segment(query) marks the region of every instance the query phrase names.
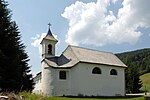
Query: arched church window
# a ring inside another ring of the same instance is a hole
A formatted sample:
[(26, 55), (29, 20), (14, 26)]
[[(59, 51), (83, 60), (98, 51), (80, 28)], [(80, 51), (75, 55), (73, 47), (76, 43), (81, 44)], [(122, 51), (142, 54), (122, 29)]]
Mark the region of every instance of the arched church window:
[(52, 54), (52, 45), (50, 43), (48, 46), (48, 54)]
[(101, 74), (101, 69), (97, 67), (95, 67), (94, 69), (93, 67), (92, 74)]
[(60, 71), (59, 74), (59, 79), (67, 80), (66, 79), (66, 71)]
[(110, 74), (111, 75), (117, 75), (117, 71), (115, 69), (111, 69)]

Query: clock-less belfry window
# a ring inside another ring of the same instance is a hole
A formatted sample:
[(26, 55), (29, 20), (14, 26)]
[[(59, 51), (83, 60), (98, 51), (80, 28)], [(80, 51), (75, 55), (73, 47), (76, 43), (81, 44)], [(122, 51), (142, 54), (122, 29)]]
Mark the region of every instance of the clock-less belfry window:
[(50, 43), (48, 46), (48, 54), (52, 54), (52, 45)]

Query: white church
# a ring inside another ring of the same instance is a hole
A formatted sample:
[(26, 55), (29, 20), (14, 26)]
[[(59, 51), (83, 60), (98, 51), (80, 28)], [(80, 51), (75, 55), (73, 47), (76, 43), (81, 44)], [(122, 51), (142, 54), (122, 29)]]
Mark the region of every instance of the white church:
[(125, 96), (125, 68), (127, 68), (127, 66), (118, 58), (112, 53), (99, 51), (70, 45), (64, 50), (60, 56), (55, 56), (55, 46), (58, 41), (59, 40), (55, 39), (50, 29), (50, 27), (46, 36), (45, 36), (41, 42), (42, 47), (42, 51), (41, 72), (37, 73), (35, 77), (34, 78), (35, 83), (35, 87), (33, 91), (35, 93), (39, 93), (48, 96), (82, 96)]

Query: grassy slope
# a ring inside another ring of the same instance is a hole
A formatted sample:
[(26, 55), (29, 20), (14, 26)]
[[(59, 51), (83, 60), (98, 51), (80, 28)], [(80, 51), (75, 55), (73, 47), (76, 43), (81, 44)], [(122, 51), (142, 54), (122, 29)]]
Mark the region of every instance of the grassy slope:
[(145, 89), (148, 91), (150, 91), (150, 73), (147, 73), (141, 76), (140, 77), (141, 81), (142, 79), (143, 87), (140, 89), (144, 91), (145, 91)]

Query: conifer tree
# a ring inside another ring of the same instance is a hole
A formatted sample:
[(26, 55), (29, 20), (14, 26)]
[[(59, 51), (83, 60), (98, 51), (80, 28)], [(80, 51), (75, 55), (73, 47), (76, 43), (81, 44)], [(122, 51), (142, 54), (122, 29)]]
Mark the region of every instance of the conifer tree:
[(8, 3), (3, 0), (0, 0), (0, 91), (16, 92), (25, 91), (23, 90), (30, 91), (33, 89), (33, 83), (32, 74), (30, 74), (30, 68), (28, 64), (29, 59), (27, 54), (25, 51), (25, 47), (21, 40), (21, 36), (16, 23), (14, 22), (16, 21), (12, 21), (11, 16), (12, 15), (10, 9), (7, 8), (8, 4)]
[(141, 86), (142, 88), (142, 83), (140, 79), (140, 74), (141, 76), (139, 68), (139, 64), (141, 61), (138, 56), (139, 56), (139, 53), (136, 54), (135, 52), (132, 53), (127, 53), (117, 54), (117, 56), (129, 67), (125, 70), (125, 74), (126, 88), (126, 92), (129, 93), (139, 93), (140, 91)]
[(142, 83), (140, 79), (140, 75), (137, 69), (138, 68), (132, 67), (128, 67), (128, 69), (126, 71), (126, 92), (129, 93), (139, 93), (140, 91), (141, 86), (142, 88)]

